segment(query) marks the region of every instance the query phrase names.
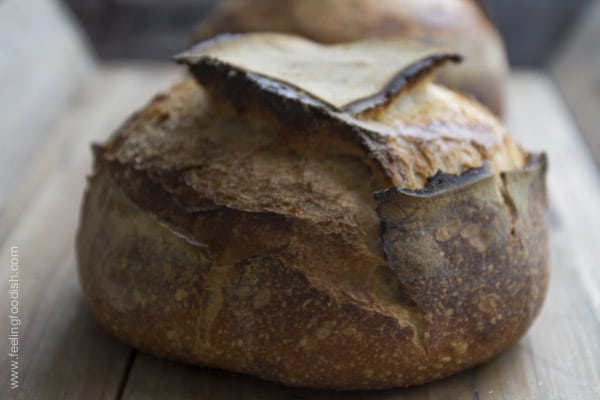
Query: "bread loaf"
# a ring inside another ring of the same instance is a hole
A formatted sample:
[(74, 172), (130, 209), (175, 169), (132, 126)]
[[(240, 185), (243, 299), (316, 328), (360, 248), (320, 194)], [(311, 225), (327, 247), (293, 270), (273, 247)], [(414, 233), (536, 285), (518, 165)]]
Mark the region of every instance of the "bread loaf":
[(176, 58), (190, 67), (195, 79), (188, 78), (135, 114), (106, 143), (94, 146), (95, 162), (83, 203), (77, 248), (81, 284), (91, 309), (104, 326), (128, 344), (161, 357), (254, 375), (289, 385), (341, 389), (371, 389), (416, 385), (449, 375), (490, 359), (522, 337), (539, 311), (546, 291), (548, 278), (544, 180), (546, 156), (530, 154), (517, 145), (496, 118), (478, 103), (431, 82), (433, 71), (460, 59), (457, 55), (415, 47), (393, 39), (326, 46), (283, 34), (251, 34), (221, 37), (199, 45)]
[(411, 39), (424, 44), (452, 48), (465, 55), (466, 61), (459, 67), (447, 67), (439, 74), (438, 81), (451, 88), (472, 95), (498, 115), (502, 115), (504, 106), (504, 87), (508, 68), (502, 40), (476, 0), (257, 0), (221, 0), (214, 9), (198, 25), (193, 36), (195, 41), (202, 41), (221, 33), (237, 33), (267, 31), (294, 33), (322, 43), (339, 43), (371, 38), (398, 38)]

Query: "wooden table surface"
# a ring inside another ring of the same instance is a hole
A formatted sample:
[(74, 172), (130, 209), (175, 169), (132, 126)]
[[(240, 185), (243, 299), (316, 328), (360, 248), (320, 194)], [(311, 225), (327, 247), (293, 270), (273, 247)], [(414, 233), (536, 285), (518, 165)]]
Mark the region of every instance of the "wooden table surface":
[[(157, 90), (166, 89), (182, 75), (181, 70), (171, 66), (114, 65), (102, 67), (90, 78), (55, 124), (47, 127), (46, 139), (31, 151), (36, 155), (25, 164), (11, 167), (17, 184), (10, 192), (2, 211), (0, 231), (0, 258), (5, 272), (11, 262), (18, 264), (19, 296), (19, 387), (11, 390), (9, 350), (9, 278), (7, 272), (2, 274), (0, 308), (3, 315), (0, 325), (0, 399), (308, 399), (559, 399), (600, 400), (600, 177), (552, 81), (540, 72), (516, 71), (511, 78), (508, 125), (515, 136), (530, 149), (547, 151), (550, 161), (548, 184), (550, 207), (552, 277), (549, 291), (543, 311), (526, 337), (508, 351), (490, 362), (450, 378), (412, 389), (371, 392), (340, 393), (289, 388), (239, 375), (163, 361), (141, 353), (115, 340), (95, 322), (83, 301), (76, 271), (74, 240), (85, 177), (91, 166), (90, 142), (105, 139), (130, 112), (144, 104)], [(0, 152), (2, 158), (12, 150), (5, 145)]]

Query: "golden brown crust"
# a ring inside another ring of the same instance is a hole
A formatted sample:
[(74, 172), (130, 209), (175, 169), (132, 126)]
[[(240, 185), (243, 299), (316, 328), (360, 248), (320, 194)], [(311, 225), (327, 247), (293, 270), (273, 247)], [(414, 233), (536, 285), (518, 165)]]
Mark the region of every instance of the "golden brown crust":
[(227, 0), (220, 2), (214, 11), (198, 26), (194, 35), (194, 41), (202, 41), (222, 33), (238, 33), (268, 31), (294, 33), (322, 43), (340, 43), (372, 38), (402, 37), (430, 45), (452, 48), (465, 55), (467, 60), (464, 66), (449, 69), (437, 78), (439, 82), (451, 88), (474, 96), (498, 115), (502, 115), (504, 104), (504, 88), (508, 68), (501, 39), (481, 8), (472, 0), (449, 1), (441, 0), (280, 0)]
[[(106, 143), (96, 147), (96, 162), (84, 203), (77, 247), (82, 285), (88, 302), (102, 323), (128, 343), (160, 356), (241, 372), (292, 385), (342, 389), (364, 389), (414, 385), (448, 375), (489, 359), (522, 336), (539, 310), (547, 284), (543, 181), (545, 160), (526, 157), (492, 116), (473, 102), (425, 82), (369, 115), (347, 117), (311, 100), (258, 88), (251, 75), (220, 65), (201, 63), (194, 72), (204, 88), (189, 79), (152, 101)], [(442, 175), (429, 179), (440, 168), (459, 178)], [(413, 113), (426, 103), (421, 120)]]

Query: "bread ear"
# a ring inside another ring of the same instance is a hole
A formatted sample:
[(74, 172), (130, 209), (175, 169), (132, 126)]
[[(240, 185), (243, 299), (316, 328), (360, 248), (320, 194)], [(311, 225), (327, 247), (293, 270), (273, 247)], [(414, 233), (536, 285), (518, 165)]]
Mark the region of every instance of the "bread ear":
[[(460, 62), (461, 55), (396, 39), (364, 41), (338, 45), (321, 45), (293, 35), (266, 33), (255, 33), (243, 35), (220, 35), (211, 40), (198, 44), (191, 49), (175, 57), (175, 61), (188, 65), (200, 84), (210, 89), (214, 81), (210, 76), (218, 74), (233, 78), (239, 74), (256, 83), (255, 90), (268, 92), (303, 103), (322, 107), (335, 112), (343, 112), (353, 115), (382, 106), (420, 82), (427, 81), (433, 72), (448, 62)], [(229, 79), (227, 83), (233, 84), (235, 79)]]

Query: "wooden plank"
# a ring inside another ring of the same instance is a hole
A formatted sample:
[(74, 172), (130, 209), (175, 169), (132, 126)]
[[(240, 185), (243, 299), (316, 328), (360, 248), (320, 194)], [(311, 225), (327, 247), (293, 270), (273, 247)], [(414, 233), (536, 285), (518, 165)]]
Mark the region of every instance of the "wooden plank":
[(553, 58), (551, 65), (552, 73), (591, 150), (595, 158), (598, 167), (600, 167), (600, 136), (598, 129), (600, 102), (600, 0), (595, 0), (589, 4), (568, 40), (563, 45)]
[(508, 120), (508, 126), (521, 143), (527, 148), (546, 151), (550, 160), (550, 167), (548, 177), (548, 188), (550, 204), (550, 219), (553, 224), (553, 238), (559, 237), (563, 241), (555, 245), (568, 248), (567, 257), (556, 261), (554, 267), (565, 269), (576, 277), (594, 311), (595, 318), (600, 319), (600, 271), (597, 267), (597, 263), (600, 258), (600, 194), (600, 173), (595, 167), (593, 160), (555, 85), (547, 76), (532, 72), (516, 74), (511, 83)]
[(0, 123), (0, 139), (4, 144), (0, 149), (0, 224), (3, 224), (4, 207), (13, 190), (18, 187), (24, 171), (38, 148), (48, 143), (50, 126), (59, 114), (67, 105), (78, 87), (93, 71), (92, 60), (76, 30), (62, 11), (62, 7), (54, 0), (4, 0), (0, 7), (0, 36), (2, 40), (0, 47), (0, 110), (2, 110), (2, 119)]
[(231, 373), (181, 365), (140, 354), (132, 365), (123, 398), (128, 400), (173, 398), (182, 399), (227, 399), (231, 398), (268, 399), (292, 398), (315, 399), (507, 399), (597, 399), (600, 392), (600, 288), (595, 260), (600, 259), (597, 206), (600, 202), (600, 179), (555, 88), (548, 77), (532, 72), (520, 72), (511, 79), (508, 124), (513, 133), (528, 148), (548, 151), (551, 165), (548, 178), (550, 206), (551, 239), (553, 274), (546, 304), (540, 316), (527, 336), (517, 345), (491, 362), (456, 376), (418, 388), (369, 393), (341, 393), (290, 388)]
[[(84, 147), (89, 147), (89, 133), (101, 137), (117, 128), (134, 108), (142, 105), (145, 99), (149, 99), (159, 88), (165, 89), (165, 81), (173, 80), (172, 76), (179, 76), (182, 72), (176, 72), (176, 67), (159, 63), (130, 63), (125, 66), (113, 62), (112, 66), (105, 66), (99, 71), (97, 76), (89, 80), (82, 90), (76, 91), (73, 98), (66, 111), (54, 121), (47, 134), (53, 138), (37, 149), (37, 153), (21, 168), (19, 186), (13, 189), (10, 198), (6, 199), (0, 218), (0, 243), (2, 243), (31, 199), (39, 184), (44, 181), (49, 170), (60, 161), (70, 156), (64, 149), (64, 142), (72, 136), (79, 142), (69, 150), (79, 154)], [(94, 126), (90, 120), (88, 126), (84, 126), (85, 122), (76, 118), (79, 115), (87, 115), (99, 109), (108, 114), (103, 117), (99, 114), (99, 123)], [(131, 97), (136, 90), (140, 94), (129, 104), (119, 101), (123, 93)], [(76, 129), (84, 129), (84, 134), (77, 135)], [(160, 72), (155, 79), (152, 75), (156, 70)], [(109, 85), (104, 85), (104, 80), (112, 81)], [(117, 101), (108, 101), (113, 95)], [(79, 124), (77, 128), (73, 126)]]
[[(115, 63), (105, 66), (79, 90), (75, 92), (73, 102), (62, 115), (57, 117), (47, 135), (53, 138), (38, 149), (28, 162), (20, 167), (19, 186), (12, 190), (10, 198), (6, 199), (0, 218), (0, 243), (2, 243), (28, 205), (38, 187), (45, 179), (48, 171), (53, 169), (57, 164), (84, 152), (86, 157), (90, 156), (89, 147), (91, 138), (101, 138), (116, 129), (135, 108), (139, 107), (157, 91), (166, 87), (165, 82), (170, 82), (183, 72), (174, 66), (157, 63), (131, 63), (124, 65)], [(93, 119), (85, 120), (76, 117), (91, 114)], [(75, 141), (69, 149), (65, 149), (65, 144), (68, 140)]]
[[(6, 235), (0, 246), (0, 259), (6, 266), (13, 258), (14, 246), (18, 246), (18, 267), (19, 300), (17, 317), (22, 321), (18, 331), (19, 347), (19, 387), (10, 389), (10, 357), (4, 356), (0, 359), (0, 399), (114, 399), (118, 395), (132, 350), (111, 337), (94, 321), (81, 298), (75, 266), (73, 242), (78, 218), (79, 205), (91, 161), (90, 142), (107, 137), (133, 110), (139, 107), (160, 89), (166, 89), (181, 73), (179, 69), (160, 67), (126, 69), (117, 67), (103, 69), (79, 94), (76, 110), (66, 110), (63, 117), (52, 132), (52, 145), (41, 149), (27, 177), (22, 182), (21, 188), (14, 193), (16, 199), (32, 198), (24, 207), (7, 208), (8, 212), (20, 214), (19, 222)], [(7, 296), (1, 296), (0, 307), (5, 315), (0, 326), (0, 336), (8, 339), (10, 320), (6, 313), (11, 313)], [(1, 292), (7, 293), (10, 287), (9, 276), (5, 275), (0, 283)], [(5, 338), (0, 343), (0, 353), (7, 354), (11, 349)]]

